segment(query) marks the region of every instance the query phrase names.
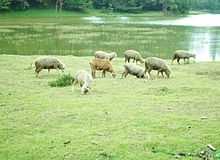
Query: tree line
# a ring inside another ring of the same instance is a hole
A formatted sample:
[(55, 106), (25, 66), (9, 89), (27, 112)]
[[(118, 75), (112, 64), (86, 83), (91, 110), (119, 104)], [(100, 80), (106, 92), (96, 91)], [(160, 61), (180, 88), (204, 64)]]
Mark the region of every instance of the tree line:
[(101, 9), (105, 12), (115, 11), (118, 12), (122, 12), (139, 13), (143, 11), (162, 11), (165, 13), (170, 12), (176, 14), (183, 14), (187, 13), (191, 9), (199, 9), (220, 10), (220, 0), (0, 0), (0, 12), (11, 11), (19, 11), (26, 10), (30, 8), (50, 9), (54, 9), (57, 11), (67, 10), (78, 11), (83, 11), (87, 8)]

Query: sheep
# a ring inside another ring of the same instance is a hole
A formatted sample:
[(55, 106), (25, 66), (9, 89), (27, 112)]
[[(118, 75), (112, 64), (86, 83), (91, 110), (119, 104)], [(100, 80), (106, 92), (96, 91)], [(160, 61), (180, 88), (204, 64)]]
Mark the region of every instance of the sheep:
[(106, 59), (110, 61), (115, 57), (117, 57), (117, 54), (114, 52), (106, 53), (108, 52), (100, 51), (96, 51), (95, 54), (95, 58)]
[(35, 64), (36, 70), (35, 68), (36, 77), (39, 77), (39, 72), (43, 69), (48, 69), (48, 74), (49, 74), (50, 69), (57, 69), (59, 75), (59, 73), (58, 69), (61, 69), (63, 73), (65, 70), (65, 66), (61, 61), (56, 58), (51, 57), (47, 56), (42, 56), (38, 58), (35, 60)]
[(85, 94), (89, 91), (91, 90), (92, 77), (91, 74), (90, 75), (87, 71), (83, 70), (80, 70), (76, 72), (75, 79), (72, 86), (72, 93), (74, 90), (75, 85), (79, 83), (82, 88), (81, 89), (81, 94)]
[(95, 78), (97, 77), (95, 76), (96, 70), (102, 70), (102, 78), (104, 78), (106, 73), (106, 71), (111, 73), (112, 75), (112, 77), (116, 77), (116, 75), (115, 71), (114, 71), (112, 66), (109, 60), (104, 59), (94, 58), (94, 59), (90, 61), (90, 65), (92, 70), (92, 77)]
[(145, 62), (145, 75), (147, 71), (149, 75), (151, 78), (151, 73), (150, 75), (151, 70), (158, 70), (157, 76), (158, 78), (158, 76), (161, 71), (162, 76), (164, 77), (163, 73), (164, 71), (167, 76), (169, 79), (171, 72), (171, 70), (164, 60), (154, 57), (150, 57), (146, 59)]
[(124, 75), (125, 79), (127, 75), (130, 74), (136, 76), (138, 78), (146, 78), (146, 76), (143, 68), (133, 63), (127, 63), (125, 64), (124, 65), (124, 69), (125, 69), (122, 75), (122, 79)]
[(126, 51), (125, 52), (125, 64), (127, 60), (129, 63), (130, 61), (130, 59), (134, 59), (133, 64), (135, 61), (136, 59), (136, 65), (138, 60), (139, 61), (142, 63), (144, 63), (144, 59), (142, 58), (140, 53), (134, 50), (128, 50)]
[(188, 52), (188, 51), (181, 50), (177, 50), (174, 54), (171, 64), (173, 64), (173, 62), (176, 58), (179, 65), (180, 65), (179, 61), (180, 59), (184, 59), (184, 65), (185, 63), (185, 59), (187, 59), (188, 60), (188, 64), (189, 62), (189, 58), (192, 57), (195, 59), (196, 55)]

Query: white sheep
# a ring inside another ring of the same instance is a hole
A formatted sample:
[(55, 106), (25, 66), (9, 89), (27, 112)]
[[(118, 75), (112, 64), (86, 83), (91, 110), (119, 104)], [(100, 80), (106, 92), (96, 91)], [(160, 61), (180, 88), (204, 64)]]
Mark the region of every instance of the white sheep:
[(48, 69), (48, 74), (50, 70), (51, 69), (57, 69), (59, 75), (59, 69), (61, 69), (63, 73), (65, 70), (65, 66), (61, 61), (56, 58), (51, 57), (47, 56), (42, 56), (38, 58), (35, 61), (35, 65), (36, 69), (35, 67), (36, 77), (40, 76), (39, 75), (39, 72), (43, 69)]
[(73, 93), (75, 85), (79, 83), (82, 88), (81, 89), (81, 94), (85, 94), (89, 91), (91, 90), (92, 77), (91, 74), (90, 75), (87, 71), (83, 70), (80, 70), (76, 72), (75, 79), (73, 83), (72, 90)]
[(125, 79), (127, 75), (130, 74), (136, 76), (138, 78), (146, 78), (145, 71), (144, 73), (144, 68), (141, 67), (133, 63), (128, 63), (124, 64), (124, 69), (125, 69), (122, 75), (122, 79), (124, 75)]
[(136, 65), (138, 60), (139, 61), (142, 63), (144, 63), (144, 59), (142, 58), (140, 53), (134, 50), (128, 50), (126, 51), (125, 52), (125, 64), (127, 60), (129, 63), (130, 61), (130, 59), (134, 59), (133, 64), (135, 61), (136, 59)]
[(195, 59), (196, 55), (187, 51), (181, 50), (177, 50), (174, 54), (171, 64), (173, 64), (173, 62), (176, 58), (179, 65), (180, 65), (179, 61), (181, 60), (179, 59), (184, 59), (184, 65), (186, 63), (185, 60), (186, 59), (187, 59), (189, 64), (189, 58), (192, 57)]
[(158, 76), (160, 72), (161, 72), (161, 73), (164, 78), (163, 73), (164, 71), (165, 73), (169, 79), (171, 72), (171, 71), (170, 67), (167, 65), (165, 61), (159, 58), (154, 57), (150, 57), (146, 59), (145, 62), (145, 74), (147, 71), (149, 75), (151, 78), (151, 73), (150, 75), (151, 70), (158, 70), (158, 72), (157, 76)]
[(117, 57), (117, 54), (114, 52), (106, 53), (108, 52), (102, 51), (96, 51), (95, 54), (95, 58), (106, 59), (110, 61), (115, 57)]

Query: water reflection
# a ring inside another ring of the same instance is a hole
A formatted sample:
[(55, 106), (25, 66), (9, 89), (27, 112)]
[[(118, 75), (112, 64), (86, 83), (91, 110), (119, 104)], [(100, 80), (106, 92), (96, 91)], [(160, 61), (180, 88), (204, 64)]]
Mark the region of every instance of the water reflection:
[[(188, 44), (188, 48), (185, 48), (183, 44), (182, 46), (184, 47), (179, 49), (183, 49), (188, 50), (193, 53), (196, 53), (196, 61), (220, 61), (220, 49), (219, 45), (220, 41), (220, 14), (201, 14), (197, 15), (190, 15), (183, 18), (174, 19), (170, 20), (165, 20), (161, 19), (164, 17), (152, 17), (154, 18), (148, 17), (125, 17), (121, 16), (113, 17), (104, 17), (100, 18), (96, 17), (87, 17), (83, 19), (90, 21), (92, 23), (104, 23), (109, 24), (113, 23), (132, 24), (136, 24), (169, 25), (171, 25), (166, 27), (173, 28), (170, 26), (187, 26), (186, 30), (187, 30), (191, 33), (186, 35), (190, 41), (186, 43)], [(181, 35), (181, 30), (180, 32), (176, 32), (176, 34)], [(196, 27), (193, 30), (192, 27)]]
[(219, 61), (220, 59), (219, 51), (220, 51), (218, 47), (218, 42), (219, 40), (217, 39), (218, 35), (212, 32), (208, 31), (204, 32), (191, 35), (190, 40), (191, 42), (189, 48), (190, 52), (195, 53), (196, 53), (197, 57), (196, 56), (196, 61)]
[[(161, 19), (164, 17), (154, 17), (150, 19), (149, 17), (129, 17), (121, 16), (100, 18), (98, 17), (85, 17), (82, 19), (88, 20), (92, 23), (121, 23), (140, 24), (150, 24), (169, 25), (174, 25), (189, 26), (208, 27), (213, 27), (220, 26), (220, 14), (201, 14), (197, 15), (190, 15), (186, 17), (178, 19), (168, 20), (167, 19), (165, 20)], [(159, 18), (162, 18), (159, 20), (155, 20)]]
[(149, 24), (153, 24), (170, 25), (176, 25), (189, 26), (206, 27), (213, 27), (220, 26), (220, 14), (200, 14), (198, 15), (190, 15), (184, 18), (183, 18), (176, 20), (166, 20), (154, 21), (146, 22)]
[(104, 23), (104, 20), (103, 22), (102, 18), (94, 16), (90, 17), (84, 17), (81, 19), (88, 20), (92, 23)]

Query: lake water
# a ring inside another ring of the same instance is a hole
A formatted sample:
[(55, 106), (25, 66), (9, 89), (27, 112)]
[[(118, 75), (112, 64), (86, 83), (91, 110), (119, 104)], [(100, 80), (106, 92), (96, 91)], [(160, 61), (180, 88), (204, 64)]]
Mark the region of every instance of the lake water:
[(196, 53), (197, 56), (196, 61), (220, 61), (220, 14), (201, 14), (199, 15), (191, 15), (184, 17), (147, 17), (143, 16), (129, 17), (122, 16), (88, 17), (82, 17), (70, 16), (53, 18), (49, 17), (10, 17), (0, 16), (0, 54), (8, 54), (31, 55), (35, 54), (56, 55), (68, 55), (70, 54), (80, 56), (94, 55), (95, 51), (100, 50), (109, 51), (113, 51), (117, 53), (119, 57), (123, 57), (125, 50), (132, 49), (139, 51), (144, 58), (151, 56), (154, 56), (166, 59), (171, 59), (175, 51), (181, 49)]

